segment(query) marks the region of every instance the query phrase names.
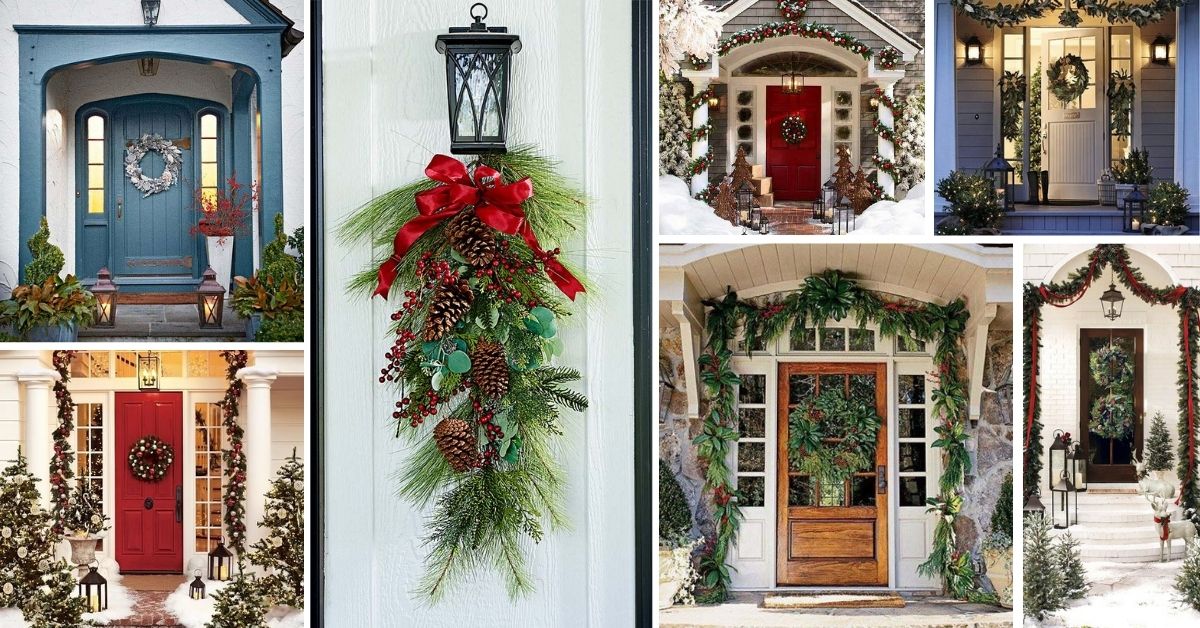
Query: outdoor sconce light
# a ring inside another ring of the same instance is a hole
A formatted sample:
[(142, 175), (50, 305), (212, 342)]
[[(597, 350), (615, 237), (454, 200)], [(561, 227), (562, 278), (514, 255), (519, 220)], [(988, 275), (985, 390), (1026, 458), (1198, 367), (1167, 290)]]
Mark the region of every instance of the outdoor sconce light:
[(982, 63), (983, 59), (983, 47), (981, 42), (977, 36), (973, 36), (965, 41), (965, 63), (968, 65), (977, 65)]
[(210, 551), (208, 555), (208, 579), (212, 581), (229, 581), (231, 574), (232, 554), (224, 545), (223, 540), (219, 540), (217, 547)]
[(200, 328), (222, 328), (222, 323), (225, 288), (216, 281), (215, 271), (210, 266), (203, 274), (203, 278), (197, 289), (197, 303)]
[(1087, 461), (1078, 442), (1073, 449), (1071, 460), (1072, 475), (1076, 490), (1080, 492), (1086, 492), (1087, 488)]
[(784, 72), (781, 76), (782, 91), (787, 94), (795, 94), (800, 93), (803, 89), (803, 76), (798, 75), (794, 69), (790, 72)]
[(707, 103), (710, 109), (712, 109), (716, 112), (720, 112), (724, 109), (721, 107), (722, 99), (714, 93), (713, 95), (709, 97)]
[(1027, 497), (1022, 509), (1023, 515), (1025, 519), (1035, 515), (1043, 515), (1045, 511), (1044, 506), (1040, 499), (1039, 492), (1035, 487)]
[(1124, 299), (1123, 295), (1119, 290), (1115, 288), (1115, 284), (1110, 279), (1110, 288), (1104, 292), (1100, 299), (1102, 306), (1102, 312), (1105, 318), (1113, 322), (1122, 316), (1123, 306)]
[(194, 571), (195, 578), (189, 588), (189, 597), (193, 600), (201, 600), (206, 598), (206, 586), (202, 580), (201, 576), (202, 572), (198, 569)]
[(79, 597), (86, 601), (88, 612), (96, 613), (108, 610), (108, 597), (107, 580), (97, 572), (98, 564), (94, 562), (88, 566), (88, 572), (80, 580), (78, 586)]
[(144, 23), (148, 27), (154, 26), (158, 23), (161, 4), (161, 0), (141, 0), (141, 5)]
[(1151, 59), (1153, 63), (1165, 65), (1169, 64), (1169, 52), (1171, 40), (1163, 35), (1158, 35), (1151, 45)]
[(146, 354), (138, 354), (138, 367), (137, 369), (139, 390), (145, 390), (158, 391), (160, 386), (159, 382), (161, 373), (161, 362), (159, 356), (153, 353)]
[(1148, 197), (1142, 192), (1139, 186), (1132, 189), (1124, 198), (1122, 202), (1122, 206), (1124, 214), (1123, 227), (1123, 231), (1140, 233), (1144, 224), (1146, 224), (1146, 214)]
[(111, 280), (111, 272), (105, 267), (98, 270), (97, 279), (91, 290), (96, 300), (96, 306), (94, 326), (98, 327), (111, 328), (115, 326), (115, 316), (116, 312), (118, 287)]
[(448, 33), (437, 36), (436, 50), (446, 56), (449, 125), (451, 137), (451, 154), (464, 154), (505, 153), (509, 110), (509, 93), (512, 55), (521, 51), (521, 42), (517, 35), (507, 33), (507, 27), (488, 27), (484, 21), (488, 14), (488, 8), (482, 3), (474, 3), (469, 11), (474, 22), (468, 27), (451, 27)]
[(993, 183), (997, 199), (1006, 213), (1014, 209), (1015, 184), (1015, 169), (1002, 155), (1002, 144), (998, 144), (995, 157), (984, 167), (984, 173)]
[(159, 59), (151, 57), (138, 59), (140, 75), (144, 77), (152, 77), (157, 75), (159, 68)]

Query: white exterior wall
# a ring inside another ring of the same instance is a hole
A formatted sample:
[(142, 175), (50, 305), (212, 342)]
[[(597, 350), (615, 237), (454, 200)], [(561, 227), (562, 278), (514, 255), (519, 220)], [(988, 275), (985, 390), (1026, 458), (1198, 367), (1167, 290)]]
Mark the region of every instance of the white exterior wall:
[[(17, 231), (19, 200), (19, 136), (18, 35), (11, 27), (15, 25), (142, 25), (140, 3), (128, 0), (13, 0), (0, 4), (0, 76), (0, 154), (6, 155), (0, 162), (0, 221), (6, 228), (0, 229), (0, 284), (15, 284), (21, 243)], [(306, 91), (304, 85), (306, 40), (282, 61), (284, 209), (286, 227), (289, 231), (304, 224), (305, 204)], [(48, 176), (52, 186), (47, 197), (47, 209), (51, 212), (63, 207), (75, 208), (72, 191), (74, 183), (73, 167), (55, 169), (53, 164), (70, 163), (71, 154), (62, 152), (73, 140), (73, 108), (69, 114), (62, 109), (70, 104), (65, 99), (48, 94), (47, 108), (61, 111), (63, 119), (63, 138), (56, 152), (54, 134), (48, 143)], [(223, 0), (172, 0), (163, 3), (159, 25), (243, 24), (247, 21)], [(73, 266), (73, 224), (51, 213), (52, 241), (64, 249), (70, 271)], [(302, 0), (274, 0), (274, 4), (296, 23), (296, 28), (303, 31), (306, 2)], [(112, 71), (128, 77), (122, 85), (137, 93), (143, 80), (136, 72)], [(54, 133), (56, 116), (47, 115), (47, 130)], [(208, 95), (209, 99), (228, 102), (227, 85), (223, 95)], [(164, 61), (158, 78), (162, 79), (172, 64)], [(189, 92), (154, 91), (196, 96)], [(76, 107), (91, 100), (72, 100)], [(176, 82), (182, 84), (192, 82), (193, 77)]]
[(449, 26), (469, 24), (469, 1), (413, 0), (403, 2), (326, 2), (325, 167), (330, 255), (321, 279), (330, 287), (325, 316), (340, 323), (329, 329), (324, 348), (327, 361), (325, 421), (334, 426), (325, 443), (328, 466), (339, 471), (326, 478), (326, 623), (342, 626), (626, 626), (634, 624), (633, 412), (630, 217), (630, 5), (604, 0), (522, 0), (490, 5), (489, 25), (504, 25), (522, 38), (523, 49), (514, 59), (510, 146), (529, 141), (562, 161), (561, 172), (579, 182), (594, 203), (588, 224), (563, 248), (598, 283), (595, 293), (580, 297), (563, 335), (566, 345), (564, 364), (583, 370), (582, 390), (593, 402), (585, 414), (564, 413), (561, 463), (566, 467), (568, 530), (554, 532), (528, 551), (536, 591), (526, 599), (510, 601), (499, 578), (484, 574), (462, 589), (470, 603), (430, 606), (414, 594), (425, 552), (421, 538), (428, 513), (397, 498), (394, 475), (405, 461), (405, 445), (393, 437), (390, 416), (395, 394), (377, 383), (392, 309), (381, 301), (343, 295), (339, 288), (373, 258), (370, 250), (339, 245), (333, 228), (364, 201), (420, 176), (434, 153), (448, 151), (444, 58), (434, 50), (435, 37)]
[[(1118, 283), (1126, 298), (1122, 316), (1114, 322), (1102, 317), (1098, 299), (1110, 280), (1107, 270), (1077, 303), (1067, 308), (1043, 307), (1039, 377), (1041, 385), (1042, 449), (1048, 448), (1055, 429), (1079, 435), (1080, 400), (1079, 330), (1085, 328), (1142, 329), (1144, 339), (1143, 388), (1144, 429), (1148, 434), (1150, 419), (1156, 411), (1161, 411), (1171, 435), (1173, 446), (1177, 444), (1178, 393), (1177, 380), (1179, 319), (1178, 312), (1169, 306), (1149, 306)], [(1149, 285), (1160, 287), (1179, 283), (1190, 286), (1200, 285), (1200, 249), (1193, 246), (1169, 245), (1128, 245), (1132, 265), (1140, 269)], [(1036, 284), (1064, 280), (1071, 271), (1087, 265), (1088, 246), (1062, 244), (1058, 245), (1025, 245), (1024, 281)], [(1044, 468), (1040, 486), (1046, 483)]]

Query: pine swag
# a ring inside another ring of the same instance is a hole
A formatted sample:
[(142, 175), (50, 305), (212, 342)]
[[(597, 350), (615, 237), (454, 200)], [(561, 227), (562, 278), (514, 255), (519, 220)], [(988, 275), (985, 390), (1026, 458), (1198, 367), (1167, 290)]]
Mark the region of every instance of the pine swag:
[(1129, 73), (1123, 70), (1111, 72), (1107, 92), (1110, 113), (1109, 130), (1112, 135), (1122, 138), (1127, 138), (1131, 137), (1132, 114), (1136, 91), (1136, 87), (1132, 77)]
[(793, 114), (786, 117), (781, 124), (781, 137), (787, 144), (792, 145), (801, 143), (808, 136), (808, 129), (803, 119), (798, 115)]
[(245, 549), (246, 536), (245, 511), (247, 462), (243, 446), (244, 429), (238, 423), (240, 397), (244, 389), (244, 384), (236, 374), (248, 364), (248, 355), (247, 351), (224, 351), (220, 353), (227, 363), (226, 374), (227, 386), (221, 406), (223, 411), (223, 425), (230, 446), (222, 452), (224, 470), (227, 480), (224, 489), (224, 540), (226, 545), (240, 557)]
[[(981, 0), (951, 0), (950, 4), (960, 13), (990, 27), (1008, 27), (1020, 25), (1024, 22), (1041, 18), (1052, 11), (1063, 8), (1062, 0), (1030, 0), (1011, 4), (1001, 3), (990, 5)], [(1074, 6), (1091, 16), (1099, 17), (1111, 24), (1133, 23), (1140, 27), (1162, 20), (1166, 15), (1183, 5), (1187, 0), (1154, 0), (1148, 3), (1112, 2), (1108, 0), (1075, 0)], [(1059, 23), (1066, 27), (1074, 27), (1081, 19), (1077, 10), (1068, 6), (1059, 16)]]
[(62, 535), (65, 531), (65, 524), (70, 497), (72, 480), (75, 476), (74, 468), (75, 458), (71, 444), (75, 429), (74, 420), (75, 407), (68, 385), (70, 381), (70, 365), (75, 355), (73, 351), (58, 350), (52, 353), (52, 364), (59, 377), (53, 386), (57, 411), (58, 424), (53, 431), (53, 450), (48, 477), (51, 487), (51, 500), (55, 534)]
[(166, 475), (174, 459), (174, 451), (170, 445), (151, 435), (143, 437), (133, 444), (127, 457), (131, 473), (137, 478), (146, 482), (158, 482)]
[(873, 466), (878, 432), (882, 422), (873, 404), (846, 398), (842, 391), (827, 391), (805, 405), (797, 407), (789, 416), (789, 458), (792, 462), (792, 470), (813, 476), (824, 484), (840, 484), (851, 474)]
[(1001, 133), (1003, 138), (1010, 141), (1019, 141), (1023, 136), (1023, 128), (1022, 109), (1028, 87), (1026, 77), (1019, 72), (1005, 71), (999, 81), (999, 85), (1001, 101), (1000, 109), (1001, 123)]
[(1090, 75), (1082, 59), (1074, 54), (1066, 54), (1050, 65), (1046, 72), (1048, 83), (1048, 89), (1056, 99), (1065, 104), (1072, 102), (1080, 97), (1090, 84)]
[[(418, 444), (401, 473), (399, 493), (417, 508), (433, 507), (424, 538), (428, 551), (419, 593), (438, 602), (457, 584), (486, 569), (503, 576), (510, 598), (528, 594), (534, 587), (526, 560), (530, 545), (567, 524), (563, 503), (566, 478), (554, 455), (563, 408), (578, 412), (587, 408), (588, 398), (566, 386), (582, 376), (576, 370), (552, 364), (564, 349), (557, 329), (573, 313), (570, 301), (585, 288), (558, 259), (558, 245), (586, 224), (587, 200), (558, 173), (558, 164), (523, 146), (506, 154), (478, 156), (469, 166), (443, 155), (432, 159), (425, 178), (378, 197), (356, 212), (339, 230), (346, 244), (387, 247), (388, 253), (350, 282), (350, 292), (402, 298), (391, 318), (395, 341), (386, 350), (378, 382), (397, 387), (397, 400), (391, 416), (397, 435)], [(462, 215), (475, 215), (495, 243), (491, 263), (480, 264), (464, 251), (453, 227)], [(451, 285), (454, 294), (437, 296)]]

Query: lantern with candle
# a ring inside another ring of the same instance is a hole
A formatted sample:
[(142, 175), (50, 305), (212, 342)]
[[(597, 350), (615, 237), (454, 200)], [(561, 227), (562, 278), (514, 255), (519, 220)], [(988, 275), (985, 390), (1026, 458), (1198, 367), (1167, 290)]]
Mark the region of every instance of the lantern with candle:
[(210, 267), (203, 272), (202, 280), (197, 289), (197, 303), (200, 328), (222, 328), (225, 288), (217, 282), (215, 271)]
[(198, 569), (194, 571), (194, 579), (189, 587), (189, 595), (190, 599), (197, 600), (205, 599), (206, 595), (206, 586), (203, 581), (201, 576), (202, 574), (201, 570)]
[(88, 571), (80, 580), (78, 586), (78, 596), (86, 601), (86, 607), (89, 613), (98, 613), (108, 609), (108, 596), (107, 581), (98, 571), (98, 563), (94, 562), (88, 566)]
[(218, 581), (222, 582), (230, 580), (233, 554), (225, 547), (223, 540), (218, 542), (217, 546), (208, 553), (208, 579), (211, 581)]

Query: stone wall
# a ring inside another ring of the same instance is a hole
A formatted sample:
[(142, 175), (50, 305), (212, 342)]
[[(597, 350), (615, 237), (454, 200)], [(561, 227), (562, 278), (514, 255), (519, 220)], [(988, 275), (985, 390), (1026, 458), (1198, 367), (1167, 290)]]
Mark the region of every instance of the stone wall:
[(707, 539), (713, 538), (715, 529), (711, 511), (711, 504), (702, 498), (704, 474), (691, 442), (702, 430), (702, 419), (689, 420), (687, 414), (687, 400), (680, 335), (678, 327), (661, 327), (660, 332), (660, 386), (659, 455), (667, 464), (679, 483), (692, 512), (695, 525), (692, 532), (693, 536), (703, 536)]

